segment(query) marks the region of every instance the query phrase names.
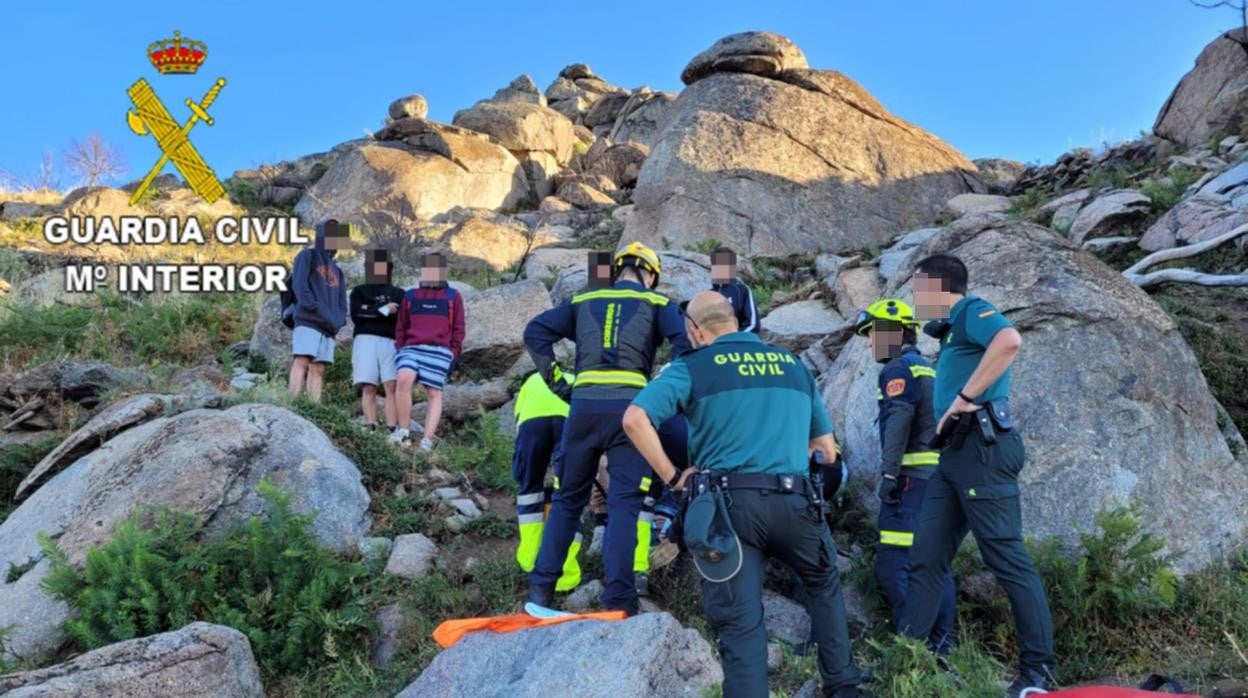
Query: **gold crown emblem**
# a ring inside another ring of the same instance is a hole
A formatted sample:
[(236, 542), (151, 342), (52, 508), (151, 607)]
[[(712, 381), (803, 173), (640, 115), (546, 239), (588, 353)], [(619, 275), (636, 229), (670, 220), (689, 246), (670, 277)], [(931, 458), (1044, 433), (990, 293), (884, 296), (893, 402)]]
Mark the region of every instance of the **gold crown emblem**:
[(207, 54), (207, 48), (204, 43), (182, 38), (179, 31), (175, 30), (172, 39), (163, 39), (153, 43), (149, 47), (147, 53), (152, 65), (162, 74), (178, 73), (183, 74), (194, 74), (203, 63)]

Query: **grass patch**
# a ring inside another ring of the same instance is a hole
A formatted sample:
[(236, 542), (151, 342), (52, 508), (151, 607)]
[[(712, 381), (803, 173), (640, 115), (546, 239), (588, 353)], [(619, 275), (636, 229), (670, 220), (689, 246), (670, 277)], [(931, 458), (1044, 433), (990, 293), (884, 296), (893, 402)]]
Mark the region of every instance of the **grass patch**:
[(1186, 189), (1197, 179), (1197, 172), (1191, 168), (1181, 166), (1173, 169), (1164, 177), (1149, 179), (1143, 182), (1139, 187), (1139, 191), (1150, 199), (1153, 212), (1158, 215), (1163, 214), (1171, 209), (1180, 202)]
[(724, 244), (717, 238), (711, 237), (699, 240), (693, 243), (685, 244), (684, 249), (688, 251), (709, 255)]
[(195, 294), (159, 302), (151, 300), (138, 302), (112, 293), (98, 293), (79, 306), (55, 304), (47, 307), (7, 304), (8, 312), (0, 315), (0, 335), (6, 338), (0, 346), (0, 363), (19, 366), (41, 362), (65, 355), (107, 361), (116, 365), (153, 366), (164, 364), (192, 364), (215, 360), (229, 345), (250, 336), (256, 313), (254, 297), (246, 294)]
[(1038, 187), (1034, 187), (1029, 189), (1022, 194), (1012, 198), (1009, 214), (1012, 218), (1019, 219), (1025, 218), (1042, 205), (1046, 200), (1046, 194)]
[(497, 414), (482, 413), (479, 417), (460, 426), (453, 435), (449, 435), (435, 450), (431, 458), (431, 462), (452, 472), (468, 474), (475, 487), (515, 495), (516, 485), (511, 472), (513, 440), (502, 431)]
[(1111, 170), (1100, 168), (1093, 168), (1086, 173), (1086, 186), (1094, 190), (1109, 189), (1121, 189), (1131, 186), (1132, 174), (1128, 169), (1122, 166), (1118, 166)]

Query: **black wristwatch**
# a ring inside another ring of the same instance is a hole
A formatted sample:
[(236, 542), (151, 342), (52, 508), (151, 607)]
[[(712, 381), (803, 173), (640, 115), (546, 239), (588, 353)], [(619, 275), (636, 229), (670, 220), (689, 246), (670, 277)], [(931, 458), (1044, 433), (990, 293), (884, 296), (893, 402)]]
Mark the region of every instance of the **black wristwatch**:
[(675, 473), (672, 478), (667, 481), (666, 482), (667, 487), (674, 490), (676, 485), (680, 480), (682, 473), (681, 469), (676, 469)]
[(977, 404), (973, 399), (963, 393), (962, 391), (958, 391), (957, 396), (967, 402), (973, 404)]

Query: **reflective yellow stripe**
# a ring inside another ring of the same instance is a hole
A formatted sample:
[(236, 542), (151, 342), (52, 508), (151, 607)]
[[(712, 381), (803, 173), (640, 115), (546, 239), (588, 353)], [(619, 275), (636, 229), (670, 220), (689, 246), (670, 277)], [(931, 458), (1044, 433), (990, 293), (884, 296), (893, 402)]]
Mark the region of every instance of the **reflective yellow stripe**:
[(603, 335), (602, 342), (604, 350), (613, 347), (615, 337), (614, 326), (617, 321), (617, 314), (619, 303), (612, 303), (608, 305), (603, 326)]
[(623, 385), (633, 387), (644, 388), (647, 384), (647, 378), (639, 373), (623, 370), (587, 370), (579, 373), (574, 384), (578, 387), (584, 385)]
[(557, 490), (558, 489), (560, 488), (560, 480), (558, 476), (554, 476), (553, 479), (553, 488)]
[(641, 479), (640, 484), (640, 489), (643, 491), (648, 491), (652, 484), (652, 480), (650, 476), (646, 476)]
[(929, 451), (927, 452), (919, 452), (907, 453), (903, 455), (902, 462), (902, 466), (933, 466), (939, 464), (939, 452)]
[(883, 395), (882, 391), (877, 388), (877, 401), (882, 401), (883, 399)]
[(911, 547), (913, 543), (914, 534), (910, 532), (880, 530), (880, 544), (901, 547)]
[(516, 551), (516, 560), (523, 572), (532, 572), (540, 546), (544, 525), (539, 512), (536, 522), (525, 522), (522, 516), (519, 525), (519, 544)]
[(577, 533), (568, 550), (561, 576), (556, 583), (556, 590), (560, 592), (571, 591), (580, 585), (582, 574), (578, 559), (579, 552), (582, 544), (582, 534)]
[(935, 378), (936, 374), (935, 370), (927, 366), (913, 365), (909, 367), (914, 378), (927, 377)]
[(574, 304), (590, 300), (607, 299), (629, 299), (645, 301), (660, 307), (666, 306), (670, 302), (667, 297), (659, 293), (644, 291), (637, 291), (629, 289), (604, 289), (580, 294), (573, 297), (572, 302)]
[(633, 569), (635, 573), (647, 573), (649, 569), (649, 557), (652, 527), (651, 522), (654, 514), (650, 514), (650, 520), (645, 519), (644, 511), (637, 522), (637, 543), (635, 547)]

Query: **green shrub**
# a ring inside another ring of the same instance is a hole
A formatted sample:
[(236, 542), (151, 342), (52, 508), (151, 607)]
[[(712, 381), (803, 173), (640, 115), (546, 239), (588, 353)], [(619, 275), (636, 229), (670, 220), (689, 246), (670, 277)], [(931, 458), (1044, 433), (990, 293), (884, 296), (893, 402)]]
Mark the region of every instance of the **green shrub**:
[(22, 255), (12, 248), (6, 247), (0, 247), (0, 279), (15, 285), (31, 276), (31, 270)]
[(1038, 208), (1045, 202), (1046, 196), (1044, 191), (1037, 187), (1032, 187), (1020, 195), (1016, 196), (1011, 199), (1011, 203), (1010, 216), (1016, 219), (1020, 219), (1025, 217)]
[(1140, 192), (1150, 198), (1152, 210), (1159, 215), (1168, 211), (1178, 204), (1189, 185), (1195, 181), (1196, 173), (1193, 169), (1181, 166), (1173, 169), (1166, 176), (1156, 179), (1150, 179), (1144, 182), (1139, 188)]
[[(353, 423), (347, 409), (326, 399), (323, 403), (315, 403), (302, 396), (293, 403), (294, 409), (326, 433), (337, 448), (356, 464), (363, 476), (366, 487), (373, 493), (387, 492), (404, 478), (410, 466), (390, 442), (385, 432), (365, 430)], [(324, 399), (328, 395), (328, 382)]]
[(1129, 170), (1122, 166), (1118, 166), (1112, 170), (1107, 170), (1100, 168), (1093, 168), (1086, 173), (1086, 186), (1094, 190), (1111, 188), (1118, 189), (1130, 187), (1132, 176)]
[[(1177, 602), (1179, 581), (1170, 567), (1177, 556), (1163, 552), (1164, 541), (1144, 529), (1138, 505), (1104, 510), (1096, 516), (1096, 532), (1079, 534), (1079, 551), (1071, 551), (1056, 538), (1030, 545), (1031, 556), (1042, 578), (1053, 617), (1059, 678), (1065, 682), (1094, 679), (1132, 668), (1131, 659), (1139, 662), (1139, 672), (1150, 667), (1138, 657), (1150, 655), (1145, 649), (1160, 619), (1166, 616)], [(1015, 653), (1015, 632), (1007, 601), (1002, 593), (985, 604), (975, 605), (963, 599), (961, 611), (968, 621), (962, 625), (981, 647), (995, 647), (1000, 659), (1013, 660)], [(959, 559), (954, 567), (963, 580), (983, 567), (977, 556), (967, 554)]]
[(189, 517), (172, 512), (139, 512), (118, 526), (114, 538), (104, 546), (88, 550), (82, 571), (70, 566), (64, 553), (46, 538), (41, 541), (52, 565), (44, 587), (77, 613), (63, 628), (78, 650), (86, 650), (131, 638), (179, 628), (197, 619), (234, 627), (247, 635), (260, 665), (271, 675), (297, 672), (334, 659), (362, 642), (371, 622), (363, 602), (365, 565), (342, 560), (320, 547), (309, 528), (312, 517), (292, 513), (288, 497), (266, 481), (258, 488), (269, 503), (268, 511), (217, 541), (200, 540), (198, 527)]
[(996, 698), (1002, 694), (1001, 678), (1005, 673), (1004, 667), (970, 642), (961, 642), (947, 659), (947, 670), (922, 641), (893, 638), (887, 641), (869, 641), (869, 645), (878, 656), (876, 667), (876, 680), (873, 687), (879, 694), (899, 698)]
[(478, 418), (461, 426), (452, 437), (448, 437), (434, 453), (435, 462), (443, 464), (454, 472), (468, 472), (477, 485), (488, 489), (514, 494), (517, 488), (511, 472), (513, 441), (502, 431), (497, 415), (482, 413)]
[(40, 460), (59, 444), (60, 440), (59, 436), (48, 436), (29, 444), (8, 447), (0, 452), (0, 522), (2, 522), (15, 507), (13, 503), (13, 496), (19, 484)]
[(109, 292), (100, 292), (79, 306), (54, 305), (47, 307), (9, 305), (11, 312), (0, 316), (0, 336), (7, 338), (0, 346), (0, 361), (19, 364), (66, 355), (102, 360), (129, 365), (186, 364), (213, 360), (229, 345), (249, 336), (254, 320), (254, 300), (247, 294), (199, 294), (160, 302), (149, 299), (138, 301)]
[(686, 250), (703, 254), (709, 255), (724, 244), (717, 238), (711, 237), (699, 240), (693, 243), (689, 243), (684, 246)]

